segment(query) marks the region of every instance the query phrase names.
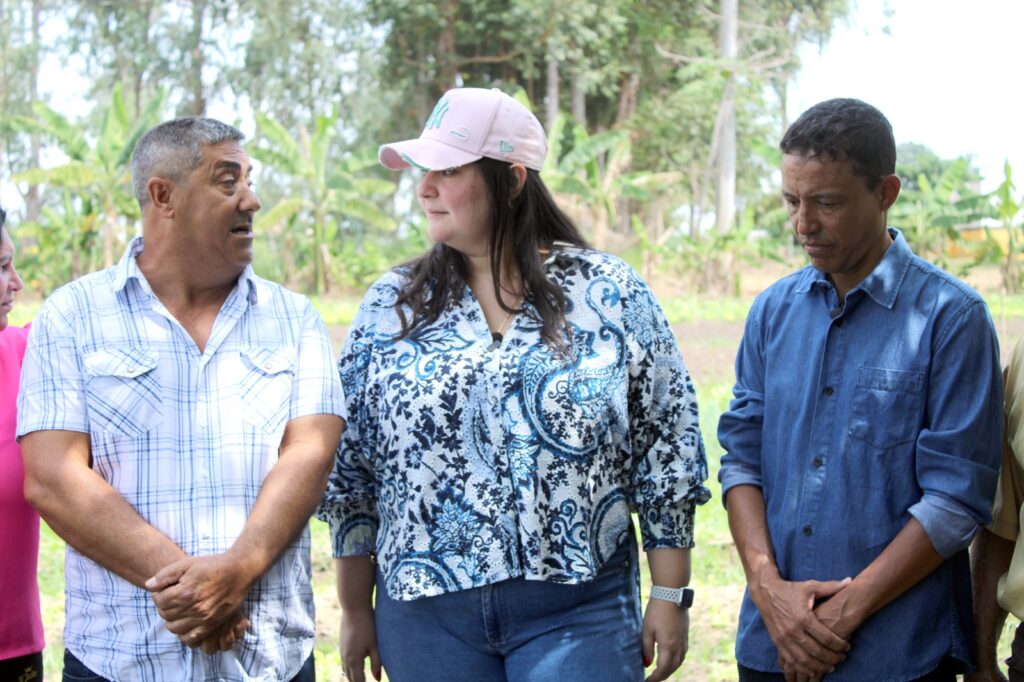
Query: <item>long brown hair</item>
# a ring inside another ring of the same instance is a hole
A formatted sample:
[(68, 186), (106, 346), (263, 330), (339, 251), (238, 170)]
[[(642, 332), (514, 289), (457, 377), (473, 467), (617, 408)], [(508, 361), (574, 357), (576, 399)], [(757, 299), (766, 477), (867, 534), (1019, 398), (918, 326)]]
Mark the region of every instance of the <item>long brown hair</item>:
[[(536, 171), (528, 169), (522, 190), (516, 195), (517, 181), (507, 162), (483, 158), (473, 164), (479, 170), (488, 193), (492, 228), (489, 252), (494, 290), (502, 309), (510, 313), (522, 312), (507, 306), (499, 292), (503, 268), (513, 268), (521, 280), (524, 301), (530, 302), (540, 318), (542, 339), (552, 347), (561, 348), (564, 344), (566, 298), (560, 287), (547, 279), (541, 252), (554, 250), (556, 242), (587, 248), (587, 243), (571, 220), (557, 205)], [(436, 322), (447, 305), (460, 299), (464, 294), (468, 274), (468, 261), (460, 252), (439, 242), (421, 256), (401, 266), (407, 277), (398, 295), (396, 308), (403, 328), (396, 339), (405, 338)], [(407, 319), (403, 306), (409, 306), (412, 319)]]

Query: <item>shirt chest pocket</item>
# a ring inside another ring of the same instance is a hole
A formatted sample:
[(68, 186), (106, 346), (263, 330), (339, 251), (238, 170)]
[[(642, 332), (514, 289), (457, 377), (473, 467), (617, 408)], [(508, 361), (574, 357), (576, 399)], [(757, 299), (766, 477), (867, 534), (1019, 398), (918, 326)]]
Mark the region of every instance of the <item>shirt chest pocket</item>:
[(269, 433), (277, 432), (283, 427), (289, 416), (295, 365), (295, 347), (251, 348), (240, 351), (242, 371), (239, 387), (241, 406), (241, 416), (244, 421)]
[(83, 361), (86, 377), (86, 402), (91, 427), (103, 432), (130, 437), (139, 437), (163, 422), (163, 398), (158, 375), (156, 354), (149, 348), (126, 348), (100, 349), (84, 354)]
[(852, 401), (849, 432), (852, 437), (868, 443), (876, 448), (885, 449), (894, 447), (914, 440), (919, 432), (924, 410), (924, 386), (925, 378), (922, 372), (868, 367), (862, 367)]

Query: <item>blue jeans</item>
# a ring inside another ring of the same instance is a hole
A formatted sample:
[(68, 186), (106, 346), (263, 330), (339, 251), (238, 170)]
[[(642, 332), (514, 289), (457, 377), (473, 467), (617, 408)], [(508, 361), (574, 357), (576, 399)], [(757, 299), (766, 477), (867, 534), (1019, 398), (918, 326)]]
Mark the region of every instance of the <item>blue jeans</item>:
[(378, 572), (375, 616), (378, 647), (384, 669), (392, 682), (415, 682), (421, 680), (444, 680), (448, 682), (534, 682), (540, 680), (638, 682), (643, 680), (639, 578), (636, 542), (631, 537), (620, 546), (591, 583), (572, 585), (515, 579), (468, 590), (409, 601), (396, 601), (388, 597)]
[[(62, 682), (110, 682), (93, 672), (65, 648)], [(314, 655), (311, 654), (298, 673), (290, 682), (315, 682), (315, 672)]]

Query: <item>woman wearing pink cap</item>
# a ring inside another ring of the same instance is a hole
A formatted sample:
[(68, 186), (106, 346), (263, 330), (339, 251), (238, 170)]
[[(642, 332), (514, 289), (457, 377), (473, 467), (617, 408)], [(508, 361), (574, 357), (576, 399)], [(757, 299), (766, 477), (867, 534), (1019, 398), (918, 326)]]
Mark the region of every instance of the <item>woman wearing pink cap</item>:
[(8, 326), (8, 316), (13, 306), (14, 294), (24, 287), (14, 265), (14, 246), (6, 225), (6, 213), (0, 207), (0, 546), (5, 552), (0, 569), (0, 680), (42, 679), (44, 636), (41, 618), (37, 573), (39, 538), (39, 516), (23, 497), (24, 473), (21, 450), (16, 440), (16, 401), (28, 329)]
[[(419, 138), (380, 147), (380, 162), (393, 170), (413, 166), (423, 171), (417, 192), (433, 245), (427, 253), (382, 277), (365, 296), (338, 362), (351, 416), (319, 515), (331, 524), (342, 609), (341, 652), (349, 679), (363, 681), (365, 657), (378, 680), (382, 664), (393, 682), (412, 680), (486, 681), (587, 680), (637, 682), (657, 657), (650, 680), (663, 680), (680, 665), (687, 649), (690, 564), (695, 506), (708, 500), (707, 471), (694, 392), (670, 328), (646, 284), (620, 259), (588, 248), (577, 229), (555, 204), (539, 176), (548, 149), (541, 125), (527, 108), (498, 90), (452, 89), (439, 101)], [(641, 619), (638, 563), (632, 511), (636, 512), (651, 571), (651, 598)]]

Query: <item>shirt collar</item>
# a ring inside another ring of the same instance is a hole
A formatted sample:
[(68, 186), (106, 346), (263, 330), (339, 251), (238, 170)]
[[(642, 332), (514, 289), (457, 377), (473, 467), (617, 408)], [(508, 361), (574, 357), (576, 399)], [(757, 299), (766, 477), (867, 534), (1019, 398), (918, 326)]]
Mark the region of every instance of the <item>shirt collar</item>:
[[(860, 283), (849, 292), (847, 296), (854, 291), (863, 291), (880, 305), (891, 309), (912, 259), (913, 254), (901, 232), (895, 228), (889, 227), (888, 231), (893, 241), (874, 270)], [(825, 274), (810, 266), (803, 271), (795, 293), (806, 293), (816, 286), (832, 286)]]
[(559, 258), (563, 258), (568, 257), (580, 261), (585, 260), (585, 254), (588, 249), (565, 242), (554, 242), (550, 251), (542, 264), (547, 267), (554, 263)]
[[(136, 236), (131, 241), (121, 259), (114, 269), (113, 290), (118, 292), (126, 288), (130, 280), (135, 280), (138, 286), (148, 295), (153, 296), (152, 291), (144, 275), (138, 267), (137, 258), (144, 248), (143, 236)], [(236, 288), (247, 293), (246, 297), (250, 305), (257, 305), (259, 298), (259, 283), (255, 277), (251, 264), (244, 268), (237, 281)]]
[(117, 292), (125, 288), (130, 280), (134, 279), (148, 290), (148, 283), (138, 267), (136, 259), (143, 249), (143, 236), (135, 236), (128, 245), (124, 254), (114, 269), (113, 290)]

